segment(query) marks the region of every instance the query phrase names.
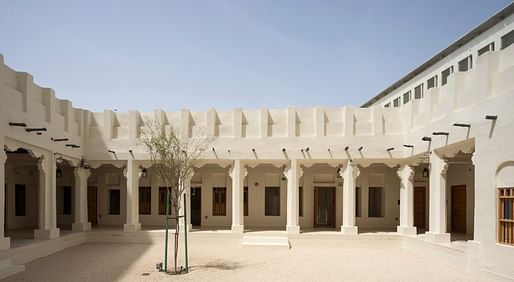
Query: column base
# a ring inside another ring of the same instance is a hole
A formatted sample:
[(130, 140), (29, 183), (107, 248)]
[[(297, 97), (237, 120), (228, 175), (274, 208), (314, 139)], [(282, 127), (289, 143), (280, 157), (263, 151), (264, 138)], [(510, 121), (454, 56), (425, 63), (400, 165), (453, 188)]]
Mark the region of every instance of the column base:
[(38, 229), (34, 230), (34, 238), (37, 240), (43, 240), (56, 238), (60, 236), (60, 230), (59, 228), (56, 228), (52, 229)]
[[(180, 233), (184, 232), (185, 228), (183, 224), (180, 224), (179, 227), (180, 228), (179, 232), (182, 232)], [(188, 232), (192, 231), (192, 224), (188, 224), (187, 227)]]
[(417, 231), (416, 227), (401, 226), (397, 226), (397, 233), (401, 234), (402, 235), (417, 235)]
[(5, 250), (10, 249), (10, 238), (8, 237), (2, 237), (4, 238), (0, 238), (0, 250)]
[(231, 227), (231, 231), (232, 233), (236, 233), (241, 234), (239, 233), (244, 233), (244, 225), (232, 225)]
[(450, 243), (450, 239), (451, 239), (450, 233), (434, 233), (428, 232), (424, 234), (427, 241), (435, 243)]
[(133, 224), (124, 224), (123, 227), (124, 232), (134, 232), (141, 231), (141, 225), (140, 223), (137, 223)]
[(83, 232), (91, 230), (91, 222), (88, 222), (84, 223), (73, 223), (72, 226), (72, 231), (77, 232)]
[(341, 233), (344, 235), (358, 235), (358, 227), (356, 226), (341, 226)]
[(286, 228), (286, 232), (289, 234), (300, 234), (300, 226), (296, 225), (287, 225)]

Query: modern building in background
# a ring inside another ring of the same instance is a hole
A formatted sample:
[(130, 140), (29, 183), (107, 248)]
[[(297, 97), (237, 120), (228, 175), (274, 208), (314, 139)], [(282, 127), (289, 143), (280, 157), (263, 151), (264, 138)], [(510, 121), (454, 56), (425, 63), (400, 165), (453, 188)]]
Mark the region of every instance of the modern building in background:
[(0, 154), (0, 233), (0, 276), (4, 277), (22, 269), (25, 263), (65, 248), (86, 242), (95, 230), (135, 233), (164, 226), (164, 189), (152, 167), (146, 149), (138, 141), (147, 120), (159, 120), (163, 130), (177, 132), (184, 138), (213, 138), (212, 147), (202, 155), (185, 195), (189, 202), (187, 228), (192, 229), (225, 229), (237, 234), (256, 230), (282, 230), (295, 237), (304, 231), (332, 230), (341, 233), (341, 239), (361, 233), (383, 231), (404, 241), (406, 247), (450, 257), (471, 271), (478, 271), (495, 277), (514, 278), (514, 98), (514, 4), (511, 4), (357, 109), (353, 107), (329, 107), (270, 109), (246, 109), (167, 112), (161, 109), (146, 113), (134, 111), (124, 113), (108, 110), (97, 112), (74, 108), (70, 101), (56, 98), (53, 90), (35, 85), (30, 74), (8, 68), (0, 54), (0, 144), (4, 149)]

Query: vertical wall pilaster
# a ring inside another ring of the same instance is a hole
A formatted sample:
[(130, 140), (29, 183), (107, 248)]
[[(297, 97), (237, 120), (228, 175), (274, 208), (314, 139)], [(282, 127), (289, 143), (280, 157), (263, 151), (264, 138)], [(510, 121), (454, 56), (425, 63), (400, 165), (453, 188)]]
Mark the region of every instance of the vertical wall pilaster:
[(38, 194), (39, 202), (39, 207), (38, 228), (34, 232), (35, 239), (49, 239), (59, 237), (60, 233), (58, 228), (56, 226), (57, 221), (56, 214), (56, 162), (54, 152), (50, 152), (43, 155), (39, 160), (38, 166), (39, 172), (39, 190)]
[(287, 218), (286, 229), (287, 233), (294, 234), (300, 234), (299, 217), (299, 179), (301, 176), (301, 169), (296, 159), (292, 159), (290, 166), (286, 169), (287, 185)]
[(359, 167), (355, 164), (348, 163), (342, 172), (343, 180), (343, 197), (342, 220), (341, 233), (349, 235), (358, 235), (358, 228), (355, 224), (355, 187), (356, 179), (360, 173)]
[[(179, 184), (182, 185), (183, 189), (183, 193), (181, 194), (179, 206), (179, 217), (180, 215), (179, 223), (181, 231), (182, 233), (185, 229), (185, 226), (187, 226), (189, 232), (190, 231), (192, 230), (191, 217), (191, 201), (190, 197), (191, 191), (191, 181), (194, 175), (194, 171), (190, 171), (188, 178), (183, 181), (183, 182)], [(187, 222), (184, 221), (184, 211), (187, 215)], [(186, 199), (187, 205), (185, 208), (184, 205), (184, 196)]]
[(426, 236), (428, 240), (436, 242), (450, 242), (450, 235), (447, 231), (447, 211), (446, 180), (448, 165), (443, 156), (439, 156), (435, 151), (430, 156), (430, 174), (429, 206), (429, 231)]
[(414, 227), (414, 173), (415, 171), (413, 167), (409, 165), (405, 165), (400, 167), (397, 171), (397, 173), (401, 180), (400, 193), (400, 223), (397, 227), (397, 232), (401, 234), (408, 235), (416, 235), (416, 227)]
[(88, 222), (87, 189), (87, 183), (88, 179), (91, 174), (90, 170), (79, 167), (74, 168), (74, 222), (72, 225), (72, 230), (81, 232), (82, 231), (87, 231), (91, 230), (91, 222)]
[(141, 230), (141, 225), (139, 221), (139, 180), (141, 176), (142, 172), (138, 166), (136, 161), (132, 160), (128, 160), (126, 169), (124, 170), (124, 174), (127, 180), (126, 207), (126, 224), (124, 224), (123, 228), (125, 232), (133, 232)]
[(4, 145), (4, 138), (0, 136), (0, 145), (2, 149), (0, 152), (0, 207), (1, 211), (0, 222), (0, 250), (5, 250), (10, 248), (10, 238), (6, 238), (4, 229), (5, 223), (4, 221), (6, 217), (4, 213), (5, 211), (5, 176), (6, 178), (5, 171), (5, 164), (7, 160), (7, 156), (4, 150), (3, 151)]
[(244, 195), (244, 180), (246, 172), (246, 168), (242, 165), (241, 160), (237, 159), (234, 163), (229, 172), (232, 180), (232, 222), (231, 229), (233, 233), (244, 233), (244, 209), (243, 205), (244, 201), (243, 197)]

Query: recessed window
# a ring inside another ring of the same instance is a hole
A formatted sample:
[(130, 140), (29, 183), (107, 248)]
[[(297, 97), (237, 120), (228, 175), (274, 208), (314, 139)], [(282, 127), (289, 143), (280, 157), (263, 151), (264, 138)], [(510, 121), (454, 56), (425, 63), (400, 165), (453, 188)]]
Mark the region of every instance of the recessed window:
[(390, 108), (391, 106), (391, 102), (388, 103), (383, 106), (386, 108)]
[(445, 85), (447, 82), (448, 78), (453, 72), (453, 66), (450, 66), (450, 67), (446, 69), (441, 73), (442, 81), (442, 85)]
[(383, 187), (369, 187), (368, 211), (368, 217), (383, 217)]
[(304, 210), (303, 203), (304, 198), (303, 193), (303, 188), (301, 185), (299, 188), (299, 216), (302, 217), (303, 217), (303, 208)]
[(139, 187), (139, 214), (142, 215), (150, 215), (151, 213), (151, 187)]
[(407, 104), (410, 101), (411, 97), (411, 91), (409, 91), (403, 94), (403, 104)]
[(361, 189), (360, 187), (356, 187), (355, 193), (355, 216), (357, 217), (361, 217)]
[(430, 89), (438, 86), (438, 76), (436, 75), (434, 76), (427, 81), (427, 89)]
[(120, 215), (120, 190), (118, 189), (112, 189), (110, 190), (109, 191), (109, 214), (112, 215)]
[(502, 50), (508, 47), (513, 43), (514, 43), (514, 30), (511, 31), (505, 35), (501, 37), (501, 44), (502, 44), (501, 48)]
[(459, 72), (465, 72), (471, 69), (472, 67), (472, 57), (471, 55), (467, 57), (460, 61), (459, 60), (458, 67)]
[(226, 216), (226, 188), (224, 187), (217, 187), (213, 188), (213, 216)]
[(26, 214), (26, 189), (25, 185), (17, 184), (15, 186), (15, 216), (25, 216)]
[(248, 187), (244, 187), (244, 193), (243, 197), (244, 207), (244, 216), (248, 216), (249, 214), (249, 196)]
[(490, 51), (494, 51), (494, 42), (492, 42), (478, 50), (478, 56), (480, 56)]
[(414, 89), (414, 99), (421, 99), (423, 96), (423, 84), (421, 84), (417, 86)]
[(514, 188), (498, 188), (498, 205), (499, 203), (498, 216), (499, 221), (498, 228), (498, 242), (504, 244), (514, 245), (514, 239), (512, 234), (514, 234)]
[(280, 216), (280, 187), (265, 187), (265, 216)]
[(393, 100), (393, 106), (395, 107), (399, 107), (400, 105), (400, 101), (401, 97), (399, 97)]

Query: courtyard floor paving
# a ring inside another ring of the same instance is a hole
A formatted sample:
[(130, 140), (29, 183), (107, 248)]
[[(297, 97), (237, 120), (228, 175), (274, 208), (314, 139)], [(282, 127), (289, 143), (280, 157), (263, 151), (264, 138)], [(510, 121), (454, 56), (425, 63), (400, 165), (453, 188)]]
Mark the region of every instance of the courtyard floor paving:
[[(193, 234), (190, 240), (190, 273), (182, 275), (170, 275), (155, 270), (155, 264), (163, 260), (163, 242), (151, 244), (86, 244), (70, 248), (49, 256), (34, 261), (26, 265), (26, 271), (10, 277), (5, 281), (156, 281), (165, 280), (188, 281), (489, 281), (485, 277), (475, 273), (469, 273), (444, 263), (435, 258), (417, 254), (401, 248), (399, 240), (362, 239), (356, 240), (342, 240), (334, 236), (311, 235), (290, 238), (291, 248), (284, 247), (242, 246), (238, 243), (239, 237), (229, 236), (223, 237), (197, 236)], [(181, 245), (180, 257), (184, 250)]]

